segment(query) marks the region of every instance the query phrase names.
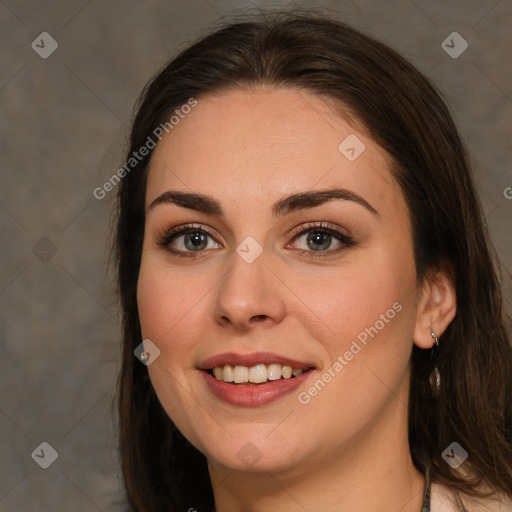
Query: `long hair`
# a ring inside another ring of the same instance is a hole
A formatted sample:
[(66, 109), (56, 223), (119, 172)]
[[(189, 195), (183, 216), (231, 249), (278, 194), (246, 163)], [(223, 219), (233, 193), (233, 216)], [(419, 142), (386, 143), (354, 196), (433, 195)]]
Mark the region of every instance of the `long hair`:
[[(484, 495), (475, 488), (483, 483), (494, 491), (512, 494), (512, 429), (511, 396), (512, 352), (505, 325), (497, 259), (488, 237), (467, 154), (451, 116), (439, 92), (424, 75), (392, 49), (341, 22), (314, 15), (272, 11), (223, 26), (182, 51), (149, 82), (137, 103), (127, 159), (154, 137), (155, 129), (168, 121), (172, 113), (191, 100), (231, 88), (289, 87), (330, 99), (363, 123), (371, 137), (389, 154), (392, 173), (406, 200), (412, 224), (412, 241), (419, 285), (431, 269), (448, 265), (456, 288), (457, 314), (443, 336), (433, 359), (430, 352), (413, 347), (409, 411), (409, 443), (414, 465), (423, 473), (429, 465), (433, 479), (471, 495)], [(122, 467), (127, 494), (136, 511), (210, 509), (214, 502), (205, 456), (193, 447), (179, 432), (158, 401), (145, 368), (134, 356), (134, 350), (142, 341), (137, 307), (136, 292), (145, 222), (144, 205), (149, 152), (126, 172), (118, 187), (117, 226), (115, 249), (123, 323), (122, 366), (118, 383), (118, 405)], [(442, 453), (455, 440), (469, 453), (471, 476), (460, 474), (443, 460)], [(433, 398), (428, 378), (435, 365), (439, 369), (442, 381), (440, 395)]]

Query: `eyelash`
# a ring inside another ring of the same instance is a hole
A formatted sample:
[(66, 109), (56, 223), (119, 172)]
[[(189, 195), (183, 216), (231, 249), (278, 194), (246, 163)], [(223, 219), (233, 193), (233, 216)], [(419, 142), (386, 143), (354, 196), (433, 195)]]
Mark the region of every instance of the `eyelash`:
[[(303, 235), (312, 232), (332, 235), (345, 246), (335, 250), (313, 251), (299, 250), (303, 252), (307, 252), (312, 257), (324, 257), (325, 254), (330, 255), (337, 253), (345, 249), (356, 245), (352, 237), (346, 235), (335, 229), (331, 228), (325, 222), (313, 223), (306, 225), (302, 225), (299, 229), (304, 228), (293, 236), (292, 242), (299, 238)], [(170, 248), (169, 245), (174, 239), (181, 235), (192, 233), (203, 233), (209, 236), (217, 243), (213, 234), (203, 227), (199, 225), (189, 224), (184, 225), (166, 232), (162, 235), (157, 243), (172, 254), (181, 257), (196, 257), (200, 253), (206, 251), (181, 251)]]

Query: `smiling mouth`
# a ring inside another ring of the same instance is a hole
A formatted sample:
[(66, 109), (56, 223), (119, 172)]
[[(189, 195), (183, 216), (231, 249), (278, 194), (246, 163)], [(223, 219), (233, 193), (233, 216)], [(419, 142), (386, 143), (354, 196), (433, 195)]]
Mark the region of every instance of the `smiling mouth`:
[(229, 365), (216, 366), (206, 371), (216, 379), (234, 385), (242, 384), (249, 385), (255, 385), (262, 384), (274, 381), (292, 379), (313, 369), (312, 367), (304, 369), (294, 368), (290, 366), (276, 363), (270, 364), (258, 364), (253, 366)]

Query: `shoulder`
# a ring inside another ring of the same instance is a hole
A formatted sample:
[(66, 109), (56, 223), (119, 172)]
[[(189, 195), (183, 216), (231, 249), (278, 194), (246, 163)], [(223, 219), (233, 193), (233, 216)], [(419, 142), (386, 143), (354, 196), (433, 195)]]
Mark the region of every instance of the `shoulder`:
[[(512, 512), (512, 497), (500, 496), (496, 495), (488, 498), (477, 498), (461, 494), (459, 494), (459, 499), (467, 512)], [(432, 482), (431, 487), (431, 512), (459, 512), (465, 510), (460, 507), (456, 494), (453, 489), (443, 484), (436, 482)]]

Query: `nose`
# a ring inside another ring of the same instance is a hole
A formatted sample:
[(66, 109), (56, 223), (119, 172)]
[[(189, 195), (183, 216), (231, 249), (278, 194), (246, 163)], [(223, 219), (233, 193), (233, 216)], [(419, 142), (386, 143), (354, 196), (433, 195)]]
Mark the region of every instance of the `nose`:
[(238, 330), (246, 331), (257, 325), (271, 325), (280, 323), (285, 316), (286, 306), (284, 294), (285, 286), (269, 266), (263, 253), (250, 264), (236, 253), (234, 253), (230, 262), (230, 266), (215, 292), (212, 308), (213, 317), (217, 323), (225, 327), (231, 327)]

